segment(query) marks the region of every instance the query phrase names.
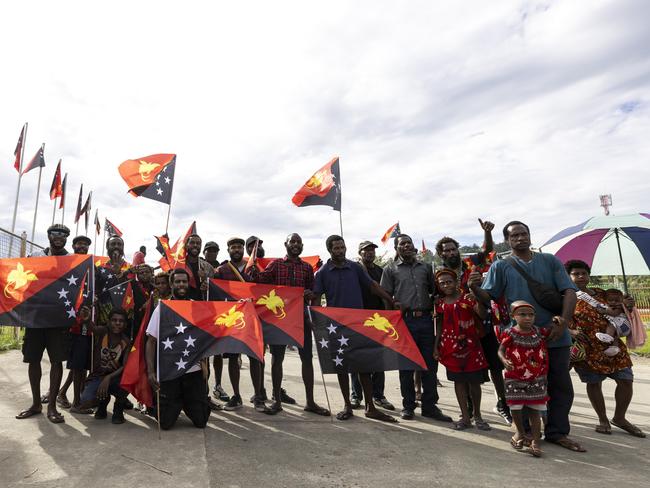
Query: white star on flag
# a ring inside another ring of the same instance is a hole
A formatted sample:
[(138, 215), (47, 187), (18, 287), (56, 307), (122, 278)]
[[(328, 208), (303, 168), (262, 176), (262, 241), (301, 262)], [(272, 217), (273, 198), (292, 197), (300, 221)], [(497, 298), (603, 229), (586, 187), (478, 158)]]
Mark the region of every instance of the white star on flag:
[(76, 318), (76, 313), (74, 309), (69, 309), (71, 310), (67, 310), (68, 316), (68, 318)]
[(183, 357), (185, 357), (189, 356), (190, 352), (190, 351), (186, 349), (182, 351)]
[(319, 342), (321, 346), (322, 349), (324, 349), (328, 347), (328, 341), (323, 338)]
[(334, 334), (335, 333), (337, 328), (332, 324), (334, 323), (330, 323), (330, 325), (331, 326), (327, 327), (327, 331), (328, 330), (330, 334)]
[(196, 339), (195, 339), (190, 336), (185, 340), (187, 347), (195, 347), (195, 343)]
[(172, 349), (173, 343), (173, 341), (169, 338), (167, 338), (164, 342), (163, 340), (164, 350), (168, 349)]
[(178, 362), (176, 362), (174, 363), (178, 366), (178, 370), (185, 369), (187, 362), (183, 361), (182, 357)]
[(160, 195), (164, 194), (163, 193), (163, 190), (159, 188), (157, 190), (157, 194)]
[(343, 358), (338, 357), (334, 358), (335, 366), (342, 366)]
[(68, 300), (67, 299), (64, 303), (64, 306), (67, 307), (71, 305), (71, 302)]
[(67, 295), (69, 291), (63, 288), (57, 292), (59, 296), (59, 298), (66, 298), (67, 300)]
[(76, 285), (77, 283), (77, 278), (73, 275), (71, 275), (67, 280), (69, 284), (69, 286)]
[(344, 337), (345, 336), (340, 336), (342, 337), (337, 340), (339, 341), (341, 346), (349, 345), (348, 344), (349, 339)]
[(181, 321), (178, 326), (174, 327), (177, 329), (177, 334), (181, 334), (184, 333), (187, 328), (187, 326), (184, 326)]
[(340, 347), (337, 351), (337, 353), (341, 355), (342, 354), (344, 353), (344, 350), (341, 348)]
[(165, 183), (168, 184), (172, 181), (171, 180), (169, 177), (165, 177)]

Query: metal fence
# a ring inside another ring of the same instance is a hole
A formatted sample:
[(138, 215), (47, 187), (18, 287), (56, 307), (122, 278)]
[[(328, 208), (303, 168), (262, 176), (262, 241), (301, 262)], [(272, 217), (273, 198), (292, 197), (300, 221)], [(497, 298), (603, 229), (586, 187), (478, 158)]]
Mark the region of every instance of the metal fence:
[[(25, 231), (20, 235), (12, 233), (0, 227), (0, 258), (13, 258), (24, 257), (37, 250), (43, 249), (43, 246), (39, 245), (28, 240)], [(6, 327), (0, 326), (0, 348), (7, 348), (16, 347), (19, 343), (22, 336), (22, 331), (17, 327)]]

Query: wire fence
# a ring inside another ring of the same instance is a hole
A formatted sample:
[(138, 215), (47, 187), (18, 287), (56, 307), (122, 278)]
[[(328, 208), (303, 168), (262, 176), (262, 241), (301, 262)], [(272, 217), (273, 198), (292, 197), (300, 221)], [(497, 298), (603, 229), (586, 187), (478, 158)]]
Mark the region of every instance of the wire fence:
[[(25, 231), (20, 235), (15, 234), (0, 227), (0, 258), (15, 258), (24, 257), (38, 250), (42, 250), (43, 246), (39, 245), (28, 240)], [(19, 327), (0, 326), (0, 350), (14, 348), (18, 347), (22, 338), (23, 332)]]

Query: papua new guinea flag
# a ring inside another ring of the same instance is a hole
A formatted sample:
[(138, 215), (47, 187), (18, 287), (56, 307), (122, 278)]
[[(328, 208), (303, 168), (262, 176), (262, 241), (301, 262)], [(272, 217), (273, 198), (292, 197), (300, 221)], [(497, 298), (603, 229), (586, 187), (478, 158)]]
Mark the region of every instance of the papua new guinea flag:
[(182, 375), (202, 358), (219, 354), (236, 353), (243, 353), (260, 361), (264, 360), (264, 346), (260, 321), (251, 302), (234, 302), (175, 300), (163, 300), (154, 313), (151, 320), (159, 320), (158, 348), (159, 354), (159, 380), (164, 381), (173, 379)]
[(0, 259), (0, 324), (36, 328), (71, 327), (75, 324), (77, 300), (82, 285), (88, 290), (82, 293), (84, 304), (91, 304), (94, 285), (94, 275), (92, 265), (92, 256), (72, 254), (63, 256), (54, 256), (8, 259)]
[(272, 345), (292, 345), (303, 348), (304, 340), (304, 288), (296, 287), (250, 283), (245, 282), (211, 279), (209, 285), (209, 299), (234, 301), (251, 299), (262, 325), (264, 343)]
[(136, 197), (141, 196), (159, 201), (165, 203), (170, 203), (173, 186), (173, 182), (176, 158), (176, 154), (155, 154), (152, 155), (125, 161), (121, 163), (118, 169), (119, 173), (126, 183), (129, 189), (129, 193)]
[(419, 370), (426, 369), (426, 364), (403, 320), (400, 311), (372, 310), (326, 307), (310, 307), (310, 311), (322, 373), (368, 373), (378, 371), (401, 370)]
[(341, 211), (341, 185), (339, 165), (339, 157), (334, 157), (331, 161), (314, 173), (310, 178), (296, 193), (292, 198), (292, 202), (299, 207), (318, 205), (330, 206), (335, 210)]
[(132, 394), (137, 400), (149, 407), (153, 407), (153, 393), (148, 381), (145, 354), (145, 348), (146, 330), (151, 314), (152, 302), (150, 299), (147, 304), (140, 328), (133, 344), (122, 374), (120, 382), (121, 387)]

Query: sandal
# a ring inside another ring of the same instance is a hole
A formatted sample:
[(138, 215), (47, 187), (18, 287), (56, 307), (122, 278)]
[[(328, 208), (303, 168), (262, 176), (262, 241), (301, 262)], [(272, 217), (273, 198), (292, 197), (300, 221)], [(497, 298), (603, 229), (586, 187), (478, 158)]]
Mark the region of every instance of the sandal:
[(353, 417), (353, 413), (351, 409), (346, 409), (336, 414), (337, 419), (342, 421), (347, 420)]
[(598, 424), (595, 428), (596, 432), (601, 434), (610, 435), (612, 434), (611, 426), (609, 425)]
[(639, 428), (633, 424), (629, 422), (624, 424), (615, 422), (612, 418), (611, 424), (627, 432), (633, 436), (640, 438), (645, 438), (646, 434)]
[(530, 449), (529, 451), (531, 455), (538, 458), (542, 456), (542, 451), (539, 446), (539, 441), (535, 440), (534, 439), (531, 443)]
[(516, 450), (522, 450), (524, 446), (524, 440), (523, 438), (517, 439), (513, 435), (510, 440), (510, 443), (512, 447)]
[(378, 410), (372, 410), (365, 413), (366, 418), (392, 423), (398, 423), (398, 420), (395, 418)]
[(57, 405), (64, 409), (70, 409), (72, 405), (71, 404), (65, 396), (57, 396), (56, 401)]
[(51, 422), (55, 424), (64, 423), (65, 421), (64, 416), (58, 412), (51, 412), (47, 414), (47, 419)]
[(314, 413), (318, 415), (325, 416), (329, 416), (331, 415), (330, 411), (325, 408), (321, 407), (315, 404), (310, 406), (305, 406), (303, 410), (306, 412)]
[(476, 419), (475, 422), (477, 429), (484, 431), (490, 431), (491, 427), (488, 422), (482, 419)]
[(563, 437), (556, 440), (549, 440), (549, 442), (556, 444), (566, 449), (576, 452), (586, 452), (586, 449), (581, 446), (580, 444), (567, 438), (568, 437)]
[(70, 413), (77, 414), (87, 415), (95, 413), (93, 412), (95, 411), (91, 408), (83, 408), (75, 406), (70, 407)]
[(472, 424), (464, 421), (463, 420), (459, 420), (454, 422), (453, 422), (452, 426), (453, 430), (461, 431), (464, 430), (468, 429), (472, 427)]
[(14, 417), (17, 419), (24, 419), (29, 418), (33, 416), (38, 415), (42, 413), (42, 410), (35, 410), (31, 408), (25, 410), (20, 412), (19, 414)]

